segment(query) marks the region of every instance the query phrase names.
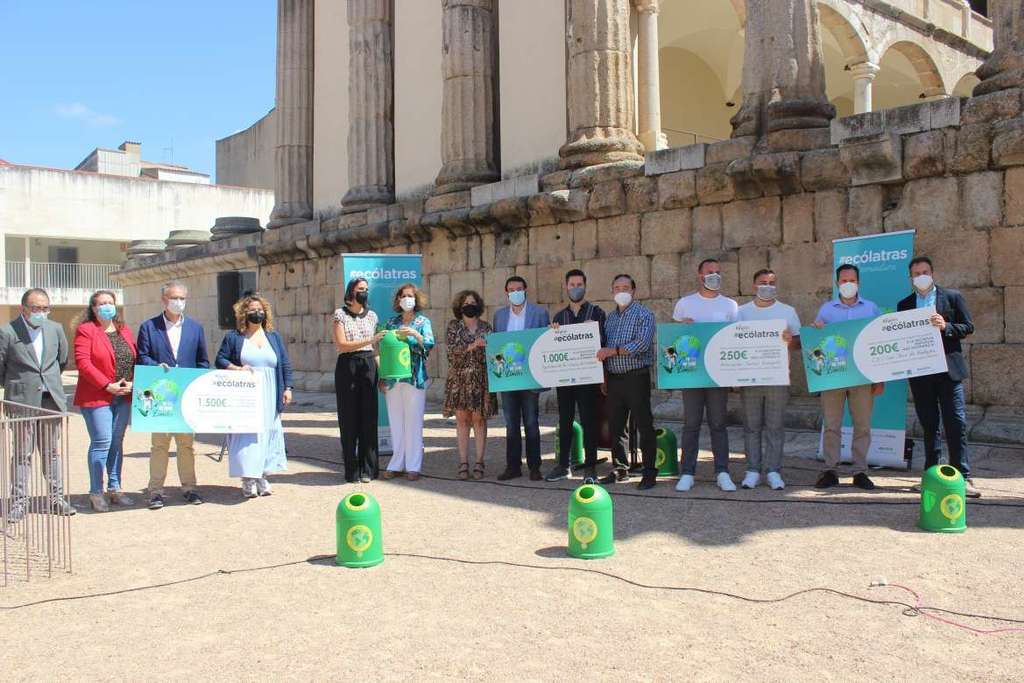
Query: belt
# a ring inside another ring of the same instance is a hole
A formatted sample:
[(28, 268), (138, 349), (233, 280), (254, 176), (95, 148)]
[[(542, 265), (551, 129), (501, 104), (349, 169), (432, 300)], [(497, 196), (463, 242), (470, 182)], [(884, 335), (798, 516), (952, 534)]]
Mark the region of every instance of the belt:
[(644, 367), (633, 370), (626, 371), (621, 373), (617, 373), (609, 371), (608, 375), (613, 378), (620, 377), (624, 377), (632, 375), (642, 374), (648, 374), (649, 372), (650, 366), (644, 366)]

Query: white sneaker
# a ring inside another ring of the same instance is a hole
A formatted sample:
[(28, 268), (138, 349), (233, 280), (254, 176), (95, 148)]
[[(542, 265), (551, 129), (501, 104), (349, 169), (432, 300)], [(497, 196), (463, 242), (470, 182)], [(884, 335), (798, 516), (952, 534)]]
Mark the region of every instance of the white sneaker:
[(717, 484), (722, 491), (733, 492), (737, 490), (736, 486), (727, 472), (722, 472), (717, 475)]
[(680, 478), (675, 488), (679, 492), (686, 492), (692, 489), (694, 482), (694, 475), (683, 474)]
[(759, 472), (753, 471), (747, 471), (741, 483), (741, 487), (745, 489), (752, 489), (756, 487), (760, 481), (760, 476)]
[(243, 478), (241, 488), (243, 497), (248, 498), (254, 498), (258, 495), (256, 488), (256, 479), (252, 478)]
[(270, 482), (264, 477), (256, 480), (256, 490), (259, 496), (268, 496), (272, 494), (272, 488)]
[(782, 490), (786, 487), (784, 481), (778, 472), (769, 472), (767, 475), (767, 480), (769, 487), (773, 490)]

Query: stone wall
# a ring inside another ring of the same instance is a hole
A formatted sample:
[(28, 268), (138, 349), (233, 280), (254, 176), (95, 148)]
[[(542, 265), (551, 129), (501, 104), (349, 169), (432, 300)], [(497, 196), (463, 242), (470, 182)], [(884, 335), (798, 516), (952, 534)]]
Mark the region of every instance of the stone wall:
[[(779, 272), (781, 298), (793, 304), (808, 323), (832, 287), (832, 240), (843, 236), (916, 228), (917, 252), (934, 257), (938, 283), (963, 289), (978, 328), (965, 347), (972, 374), (967, 386), (973, 439), (1019, 442), (1024, 440), (1024, 365), (1016, 361), (1024, 349), (1024, 163), (1024, 122), (1021, 90), (1012, 90), (966, 100), (954, 98), (838, 120), (818, 134), (820, 143), (807, 151), (762, 153), (751, 137), (652, 152), (641, 169), (591, 168), (584, 172), (561, 171), (540, 178), (538, 191), (475, 205), (469, 190), (271, 230), (252, 249), (260, 265), (260, 288), (277, 304), (278, 326), (288, 343), (301, 388), (330, 390), (334, 360), (330, 315), (341, 296), (340, 252), (374, 251), (422, 253), (431, 317), (440, 342), (429, 360), (433, 398), (440, 397), (447, 368), (443, 338), (452, 293), (467, 287), (479, 290), (491, 313), (502, 303), (504, 279), (515, 272), (529, 280), (531, 299), (554, 310), (564, 304), (561, 284), (565, 270), (578, 265), (588, 272), (591, 298), (609, 309), (611, 276), (624, 271), (636, 277), (639, 299), (654, 310), (659, 321), (669, 321), (674, 299), (695, 289), (697, 262), (712, 255), (723, 261), (726, 294), (749, 300), (753, 271), (768, 266)], [(816, 401), (807, 395), (801, 364), (794, 358), (792, 423), (812, 427), (817, 416)], [(128, 293), (156, 267), (148, 262), (130, 263), (124, 274)], [(678, 418), (682, 411), (677, 396), (658, 393), (656, 415)], [(158, 267), (185, 272), (212, 259), (199, 247), (183, 261)]]
[(274, 145), (276, 138), (276, 123), (275, 110), (271, 109), (267, 114), (246, 129), (217, 140), (215, 144), (216, 168), (216, 183), (223, 185), (256, 188), (272, 190), (274, 185)]

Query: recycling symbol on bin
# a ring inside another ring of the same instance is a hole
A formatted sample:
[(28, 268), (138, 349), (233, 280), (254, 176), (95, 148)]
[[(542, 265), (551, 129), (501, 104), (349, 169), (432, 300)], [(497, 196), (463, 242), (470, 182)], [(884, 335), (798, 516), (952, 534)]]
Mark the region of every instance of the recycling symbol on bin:
[(956, 494), (949, 494), (942, 499), (939, 506), (941, 514), (951, 522), (959, 518), (963, 511), (963, 502), (961, 497)]
[(400, 350), (398, 356), (399, 363), (404, 367), (411, 365), (411, 356), (409, 348), (405, 347)]
[(573, 535), (577, 541), (581, 544), (582, 549), (586, 549), (588, 544), (596, 538), (598, 533), (598, 526), (591, 518), (585, 517), (578, 517), (573, 523), (572, 529)]
[(349, 529), (346, 535), (346, 542), (349, 548), (357, 554), (357, 557), (361, 557), (366, 550), (370, 547), (373, 541), (373, 531), (364, 525), (355, 525)]
[(666, 460), (666, 454), (663, 448), (658, 448), (656, 454), (656, 458), (655, 465), (656, 469), (660, 469), (664, 464)]

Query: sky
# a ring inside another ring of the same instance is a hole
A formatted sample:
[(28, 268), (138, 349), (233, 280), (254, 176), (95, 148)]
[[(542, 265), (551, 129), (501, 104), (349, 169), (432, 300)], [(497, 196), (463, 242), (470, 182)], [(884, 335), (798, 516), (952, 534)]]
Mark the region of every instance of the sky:
[(141, 142), (143, 160), (179, 163), (213, 175), (215, 170), (215, 140), (248, 127), (274, 106), (277, 0), (0, 0), (0, 159), (14, 163), (72, 169), (96, 147), (115, 148), (126, 139)]

